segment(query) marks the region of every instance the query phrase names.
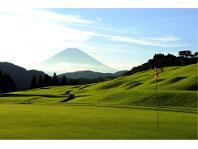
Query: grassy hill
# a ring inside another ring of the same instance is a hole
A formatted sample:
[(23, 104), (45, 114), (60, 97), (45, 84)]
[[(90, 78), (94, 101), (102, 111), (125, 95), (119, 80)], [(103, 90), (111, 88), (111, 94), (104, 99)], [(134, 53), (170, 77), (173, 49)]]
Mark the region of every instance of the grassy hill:
[[(159, 72), (158, 85), (158, 97), (160, 108), (160, 132), (156, 132), (156, 115), (155, 108), (156, 104), (155, 95), (155, 83), (153, 80), (153, 70), (144, 71), (129, 76), (125, 76), (112, 80), (94, 84), (71, 86), (45, 87), (37, 89), (15, 92), (1, 95), (0, 100), (0, 116), (4, 118), (0, 122), (0, 138), (5, 139), (66, 139), (197, 139), (197, 80), (198, 76), (197, 71), (197, 64), (192, 64), (194, 65), (171, 67), (164, 68), (163, 72)], [(66, 91), (70, 90), (77, 97), (67, 102), (59, 102), (67, 99)]]
[[(68, 90), (72, 90), (72, 92), (77, 97), (67, 103), (90, 104), (102, 104), (123, 105), (146, 106), (156, 106), (155, 93), (155, 83), (153, 77), (153, 70), (147, 70), (149, 71), (140, 72), (133, 75), (120, 77), (116, 79), (99, 83), (86, 85), (70, 86), (46, 87), (38, 89), (29, 90), (5, 94), (1, 98), (0, 103), (37, 103), (56, 103), (68, 97), (64, 93)], [(196, 109), (197, 105), (197, 81), (198, 77), (197, 70), (197, 63), (192, 65), (181, 67), (170, 67), (164, 68), (163, 72), (159, 72), (159, 76), (157, 85), (158, 87), (158, 95), (159, 105), (163, 107), (176, 107), (192, 109)]]
[[(102, 103), (127, 105), (156, 106), (155, 93), (155, 83), (153, 77), (153, 70), (147, 70), (149, 71), (140, 72), (130, 76), (126, 76), (118, 78), (113, 80), (100, 83), (86, 87), (82, 89), (80, 87), (74, 91), (76, 94), (81, 95), (86, 94), (87, 96), (78, 97), (74, 100), (70, 101), (70, 103)], [(168, 67), (163, 70), (164, 71), (159, 73), (158, 83), (158, 98), (160, 106), (177, 107), (195, 109), (197, 108), (197, 81), (198, 77), (197, 70), (197, 64), (187, 66), (181, 67)]]

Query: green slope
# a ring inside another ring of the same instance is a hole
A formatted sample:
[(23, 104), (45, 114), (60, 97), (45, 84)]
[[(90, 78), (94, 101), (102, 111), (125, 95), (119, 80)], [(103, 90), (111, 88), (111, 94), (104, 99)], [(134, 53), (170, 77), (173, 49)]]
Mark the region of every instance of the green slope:
[[(104, 82), (94, 84), (74, 86), (69, 86), (47, 87), (30, 90), (14, 92), (6, 94), (2, 94), (0, 98), (0, 139), (197, 139), (197, 107), (197, 64), (181, 67), (168, 67), (164, 69), (164, 72), (160, 72), (158, 82), (158, 98), (160, 106), (160, 121), (160, 131), (156, 132), (156, 113), (155, 108), (156, 104), (155, 95), (155, 84), (153, 81), (153, 70), (146, 71)], [(77, 97), (67, 102), (59, 102), (68, 98), (65, 92), (69, 90), (72, 90), (72, 93)]]
[[(118, 78), (114, 80), (104, 82), (92, 85), (84, 89), (79, 89), (74, 92), (77, 94), (87, 94), (90, 96), (83, 97), (79, 97), (74, 100), (70, 101), (70, 103), (100, 103), (102, 104), (106, 103), (111, 104), (147, 106), (156, 106), (155, 93), (155, 83), (153, 79), (153, 70), (147, 70), (149, 71), (140, 72), (130, 76), (126, 76)], [(179, 107), (193, 109), (197, 109), (197, 80), (198, 76), (197, 71), (197, 64), (181, 67), (168, 67), (164, 69), (164, 71), (159, 73), (158, 83), (158, 98), (160, 106), (173, 107)]]
[[(18, 92), (9, 93), (0, 98), (0, 103), (25, 103), (23, 104), (32, 103), (39, 104), (54, 103), (58, 103), (68, 97), (63, 93), (68, 90), (72, 90), (72, 93), (76, 95), (76, 98), (66, 103), (70, 104), (91, 104), (114, 105), (137, 106), (156, 106), (155, 93), (155, 83), (153, 79), (153, 70), (149, 70), (134, 74), (130, 76), (126, 76), (120, 77), (116, 79), (104, 82), (94, 84), (74, 86), (69, 86), (49, 87)], [(194, 65), (171, 67), (164, 68), (164, 72), (159, 72), (158, 85), (158, 97), (159, 105), (166, 108), (170, 107), (187, 109), (196, 110), (197, 106), (197, 80), (198, 76), (197, 71), (197, 64), (192, 64)]]

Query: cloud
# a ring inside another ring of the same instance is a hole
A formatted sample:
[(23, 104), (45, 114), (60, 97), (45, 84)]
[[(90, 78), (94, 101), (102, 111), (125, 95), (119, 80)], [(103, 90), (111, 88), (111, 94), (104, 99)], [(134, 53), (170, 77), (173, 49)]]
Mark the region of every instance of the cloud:
[(2, 62), (4, 60), (14, 62), (21, 65), (25, 65), (29, 63), (36, 63), (40, 60), (44, 59), (56, 53), (58, 48), (61, 50), (69, 46), (73, 46), (78, 47), (84, 42), (90, 39), (95, 33), (90, 31), (85, 31), (78, 29), (67, 27), (68, 24), (75, 24), (73, 23), (82, 24), (88, 24), (93, 22), (89, 20), (83, 19), (79, 16), (73, 15), (64, 15), (55, 13), (48, 10), (39, 9), (17, 10), (1, 9), (0, 14), (1, 25), (0, 26), (0, 58)]
[(18, 9), (14, 8), (8, 9), (7, 8), (3, 9), (1, 7), (0, 13), (1, 13), (14, 16), (32, 19), (32, 20), (37, 21), (48, 21), (58, 22), (73, 23), (78, 23), (89, 24), (93, 23), (93, 21), (85, 19), (84, 19), (79, 15), (65, 15), (50, 11), (51, 10), (45, 9)]
[(112, 41), (121, 42), (130, 44), (134, 44), (146, 46), (150, 46), (163, 47), (167, 47), (165, 48), (172, 47), (182, 47), (187, 45), (185, 44), (180, 43), (180, 41), (182, 40), (174, 36), (170, 35), (166, 35), (158, 37), (138, 37), (134, 38), (136, 37), (121, 36), (113, 35), (101, 34), (97, 34), (97, 36), (105, 38)]
[(178, 16), (179, 17), (175, 17), (163, 18), (159, 20), (158, 21), (158, 22), (163, 23), (169, 23), (175, 21), (180, 21), (184, 19), (184, 17)]
[(164, 36), (157, 37), (151, 38), (153, 37), (147, 38), (144, 39), (150, 40), (162, 42), (176, 42), (180, 41), (180, 39), (172, 35), (162, 35)]
[[(143, 33), (136, 32), (136, 29), (132, 27), (130, 28), (122, 28), (106, 24), (102, 24), (103, 18), (98, 17), (98, 19), (94, 21), (86, 19), (79, 15), (75, 15), (61, 14), (51, 11), (47, 9), (17, 9), (13, 8), (9, 9), (2, 9), (1, 7), (0, 12), (0, 61), (9, 61), (22, 66), (26, 67), (32, 66), (31, 64), (37, 63), (47, 58), (52, 56), (62, 50), (68, 47), (84, 48), (88, 51), (95, 50), (103, 53), (102, 57), (107, 57), (106, 51), (117, 53), (117, 54), (124, 53), (128, 55), (134, 51), (129, 44), (134, 45), (148, 46), (165, 47), (167, 48), (172, 47), (181, 47), (186, 45), (181, 43), (181, 39), (172, 35), (164, 35), (157, 37), (144, 37)], [(91, 38), (94, 41), (91, 46), (91, 42), (87, 43)], [(82, 28), (87, 29), (82, 31)], [(101, 38), (98, 41), (97, 38)], [(105, 44), (108, 42), (107, 46)]]

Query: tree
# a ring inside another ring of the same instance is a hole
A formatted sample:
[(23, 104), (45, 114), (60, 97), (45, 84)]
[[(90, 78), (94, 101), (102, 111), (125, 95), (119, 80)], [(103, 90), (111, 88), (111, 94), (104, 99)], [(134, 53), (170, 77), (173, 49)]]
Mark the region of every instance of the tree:
[(179, 51), (179, 55), (180, 57), (189, 58), (192, 54), (190, 50), (182, 50), (184, 51)]
[(16, 85), (14, 81), (10, 76), (8, 73), (4, 73), (0, 71), (0, 92), (6, 92), (15, 91), (16, 89)]
[(184, 65), (189, 64), (189, 59), (190, 59), (191, 62), (193, 60), (189, 58), (191, 58), (193, 58), (192, 53), (190, 50), (182, 50), (184, 51), (179, 51), (179, 53), (178, 53), (180, 57), (180, 61), (182, 62), (182, 65), (186, 64)]
[(150, 70), (151, 69), (153, 69), (154, 64), (154, 60), (153, 59), (149, 59), (148, 62)]
[(159, 54), (155, 54), (153, 57), (154, 61), (156, 59), (160, 59), (165, 57), (165, 55), (160, 53)]
[(0, 87), (1, 89), (3, 78), (3, 73), (0, 69)]
[(37, 83), (36, 76), (33, 76), (31, 83), (31, 87), (29, 88), (36, 88), (38, 86)]
[(192, 57), (191, 51), (187, 50), (185, 51), (179, 51), (179, 55), (178, 57), (174, 55), (170, 54), (165, 55), (160, 53), (153, 56), (153, 59), (149, 59), (146, 63), (143, 64), (132, 68), (131, 70), (124, 74), (125, 75), (130, 75), (138, 72), (143, 71), (150, 69), (152, 69), (154, 65), (158, 68), (162, 68), (170, 66), (175, 66), (188, 65), (197, 63), (198, 59), (194, 57), (197, 57), (198, 52), (195, 52)]
[(53, 83), (51, 83), (52, 79), (50, 76), (46, 75), (44, 75), (44, 86), (49, 86)]
[(44, 81), (41, 75), (39, 77), (38, 83), (38, 87), (43, 87), (44, 85)]
[(16, 90), (16, 85), (14, 81), (10, 76), (9, 74), (6, 75), (7, 79), (7, 82), (6, 82), (8, 89), (7, 91), (12, 91)]
[(0, 69), (0, 80), (1, 78), (3, 74), (3, 73)]
[(189, 57), (193, 54), (192, 53), (190, 50), (186, 50), (185, 55), (186, 58), (191, 58)]
[(62, 78), (61, 83), (61, 85), (67, 85), (68, 83), (67, 78), (66, 80), (65, 74)]
[(178, 55), (180, 56), (180, 59), (182, 63), (182, 67), (184, 64), (185, 52), (186, 51), (179, 51)]
[(178, 55), (181, 57), (185, 57), (185, 51), (179, 51)]
[(55, 71), (52, 79), (52, 85), (57, 86), (55, 85), (59, 85), (58, 76), (57, 78)]
[(195, 52), (194, 54), (195, 58), (198, 58), (198, 52)]

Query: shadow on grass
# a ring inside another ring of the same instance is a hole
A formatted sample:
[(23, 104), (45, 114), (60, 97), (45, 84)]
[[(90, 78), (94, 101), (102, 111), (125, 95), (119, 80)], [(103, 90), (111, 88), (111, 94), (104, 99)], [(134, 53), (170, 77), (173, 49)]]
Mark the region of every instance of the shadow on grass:
[(188, 77), (176, 77), (168, 80), (167, 79), (167, 83), (171, 83), (169, 84), (174, 83), (175, 83)]
[[(160, 82), (164, 81), (166, 79), (157, 79), (157, 83)], [(156, 83), (155, 80), (153, 80), (148, 83), (148, 84), (152, 84)]]
[(65, 105), (70, 106), (85, 106), (100, 107), (118, 108), (123, 109), (137, 109), (150, 110), (159, 111), (157, 110), (162, 111), (168, 111), (177, 112), (190, 113), (197, 114), (198, 112), (196, 109), (182, 108), (177, 107), (173, 107), (159, 106), (160, 107), (152, 106), (145, 106), (141, 105), (143, 106), (138, 105), (140, 106), (134, 105), (124, 105), (108, 104), (100, 104), (84, 103), (68, 103)]
[(0, 97), (28, 97), (35, 96), (44, 97), (55, 98), (66, 97), (64, 96), (56, 95), (52, 95), (40, 94), (0, 94)]
[(37, 97), (33, 98), (26, 100), (25, 101), (20, 103), (21, 104), (32, 104), (33, 102), (34, 101), (38, 99), (40, 99), (40, 97)]
[(144, 83), (137, 82), (135, 83), (129, 83), (125, 85), (126, 87), (126, 89), (131, 89), (143, 84)]
[(69, 96), (67, 96), (69, 97), (59, 102), (67, 102), (74, 99), (78, 97), (86, 97), (91, 95), (80, 95), (76, 96), (72, 94)]
[(78, 89), (83, 89), (89, 87), (91, 85), (85, 85), (82, 87)]

